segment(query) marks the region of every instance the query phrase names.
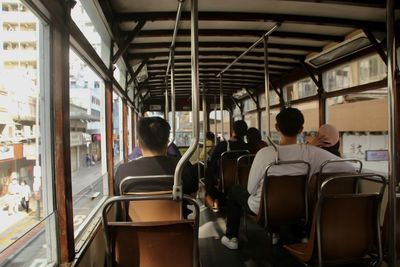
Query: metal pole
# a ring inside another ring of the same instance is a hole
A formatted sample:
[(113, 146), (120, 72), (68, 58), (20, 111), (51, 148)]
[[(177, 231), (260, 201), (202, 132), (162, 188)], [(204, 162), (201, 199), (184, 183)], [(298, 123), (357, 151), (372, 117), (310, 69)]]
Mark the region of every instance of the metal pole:
[(223, 79), (222, 75), (219, 76), (220, 80), (220, 104), (221, 120), (221, 130), (222, 140), (225, 140), (224, 135), (224, 123), (223, 108), (224, 104), (223, 93)]
[(386, 20), (387, 24), (387, 60), (388, 76), (387, 80), (388, 96), (389, 131), (389, 169), (388, 173), (389, 181), (388, 197), (389, 219), (389, 267), (395, 267), (397, 258), (396, 251), (396, 185), (397, 187), (396, 178), (398, 173), (396, 164), (398, 159), (396, 139), (397, 136), (396, 125), (398, 123), (396, 115), (396, 104), (398, 97), (396, 87), (396, 71), (395, 67), (396, 55), (396, 51), (394, 29), (395, 25), (394, 24), (395, 17), (394, 10), (394, 0), (387, 0), (386, 8), (387, 14)]
[(175, 98), (176, 100), (175, 91), (175, 76), (174, 55), (174, 50), (172, 50), (171, 61), (171, 104), (172, 122), (171, 120), (172, 128), (172, 138), (171, 142), (172, 144), (175, 140), (176, 132), (176, 119), (175, 115), (176, 109)]
[(192, 88), (192, 113), (193, 121), (192, 126), (193, 140), (190, 146), (178, 163), (175, 171), (174, 178), (173, 195), (174, 199), (182, 199), (183, 192), (182, 189), (182, 176), (183, 168), (185, 164), (190, 158), (193, 154), (197, 148), (199, 140), (199, 58), (198, 25), (198, 0), (191, 0), (191, 66)]
[(217, 98), (215, 94), (214, 96), (214, 130), (215, 136), (214, 145), (218, 144), (217, 143), (217, 133), (218, 135), (217, 128), (217, 117), (216, 113), (217, 109)]
[(172, 62), (171, 61), (173, 57), (175, 46), (175, 42), (177, 34), (178, 26), (180, 19), (183, 7), (185, 0), (178, 0), (178, 5), (176, 18), (174, 26), (174, 28), (171, 45), (170, 48), (170, 52), (167, 66), (166, 75), (167, 77), (170, 69), (170, 67)]
[(169, 115), (168, 117), (169, 110), (169, 106), (168, 89), (168, 77), (165, 78), (165, 83), (166, 87), (165, 92), (165, 120), (169, 121)]
[(208, 126), (207, 120), (207, 116), (206, 99), (206, 93), (205, 95), (206, 89), (204, 83), (203, 86), (203, 97), (202, 102), (203, 120), (203, 146), (204, 164), (204, 171), (207, 166), (207, 150), (206, 146), (207, 124)]
[(217, 76), (218, 77), (219, 77), (225, 72), (233, 65), (238, 61), (250, 51), (254, 48), (261, 42), (262, 42), (265, 37), (267, 37), (275, 31), (281, 24), (282, 23), (276, 23), (269, 31), (262, 36), (251, 46), (240, 55), (231, 63), (220, 72)]
[(266, 105), (265, 109), (266, 113), (266, 133), (269, 138), (270, 136), (270, 110), (269, 91), (269, 76), (268, 57), (268, 37), (266, 36), (263, 37), (264, 43), (264, 66), (265, 86), (265, 93)]

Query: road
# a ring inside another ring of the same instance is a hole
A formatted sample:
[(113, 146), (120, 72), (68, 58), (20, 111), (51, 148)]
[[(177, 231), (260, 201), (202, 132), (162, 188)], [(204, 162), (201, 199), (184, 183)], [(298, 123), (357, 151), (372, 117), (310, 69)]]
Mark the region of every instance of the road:
[[(12, 215), (8, 215), (8, 211), (0, 208), (0, 250), (3, 254), (10, 255), (7, 257), (0, 257), (0, 266), (26, 266), (32, 267), (47, 266), (47, 262), (49, 247), (45, 239), (45, 232), (44, 227), (38, 230), (36, 234), (28, 238), (24, 236), (31, 228), (38, 224), (35, 201), (31, 198), (30, 205), (32, 210), (28, 213), (22, 211)], [(104, 192), (103, 185), (103, 180), (101, 176), (101, 165), (99, 163), (90, 167), (85, 167), (73, 173), (72, 174), (73, 209), (74, 215), (74, 224), (75, 230), (82, 223), (90, 212), (98, 203), (98, 199), (102, 197)], [(21, 245), (14, 241), (21, 239), (26, 239), (23, 245), (28, 244), (25, 248), (21, 250)], [(5, 203), (5, 198), (0, 199), (0, 207), (3, 207)]]

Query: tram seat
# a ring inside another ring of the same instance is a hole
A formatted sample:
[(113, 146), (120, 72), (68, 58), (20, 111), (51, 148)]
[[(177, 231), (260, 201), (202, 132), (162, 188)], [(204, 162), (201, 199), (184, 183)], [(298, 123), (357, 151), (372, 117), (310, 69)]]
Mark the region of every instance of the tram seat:
[[(383, 223), (382, 228), (382, 244), (384, 253), (384, 257), (385, 261), (387, 260), (389, 248), (389, 211), (388, 207), (389, 203), (387, 203), (385, 211)], [(396, 241), (397, 265), (399, 265), (400, 263), (400, 194), (397, 193), (396, 196)]]
[[(308, 203), (310, 212), (310, 219), (314, 215), (312, 214), (315, 209), (319, 195), (320, 190), (322, 183), (332, 177), (356, 173), (361, 173), (362, 167), (362, 162), (358, 160), (352, 159), (343, 159), (341, 160), (331, 160), (326, 162), (321, 165), (318, 173), (313, 174), (310, 178), (308, 185)], [(345, 179), (341, 180), (336, 180), (330, 183), (325, 190), (328, 194), (342, 194), (355, 193), (358, 187), (358, 183), (357, 179)], [(325, 172), (325, 168), (329, 165), (338, 162), (342, 162), (355, 163), (359, 165), (352, 173), (334, 172)]]
[(222, 185), (222, 192), (226, 193), (227, 194), (232, 186), (235, 185), (236, 173), (237, 159), (241, 156), (246, 155), (250, 153), (248, 150), (230, 150), (232, 151), (227, 151), (223, 153), (222, 153), (220, 161), (220, 169)]
[(236, 172), (235, 184), (238, 184), (247, 187), (248, 178), (251, 167), (252, 164), (255, 157), (255, 154), (247, 154), (249, 155), (245, 155), (241, 156), (237, 159)]
[[(364, 173), (362, 174), (344, 174), (332, 177), (325, 181), (322, 185), (319, 191), (320, 197), (316, 206), (312, 222), (308, 243), (302, 244), (292, 244), (283, 246), (296, 258), (303, 263), (316, 261), (318, 266), (322, 266), (328, 264), (339, 264), (371, 261), (378, 267), (382, 260), (382, 249), (380, 240), (379, 219), (379, 208), (384, 190), (385, 186), (384, 177), (373, 173)], [(332, 194), (329, 189), (330, 184), (337, 182), (339, 180), (355, 180), (353, 179), (361, 180), (362, 179), (382, 183), (380, 192), (366, 193)]]
[(198, 240), (199, 214), (199, 207), (195, 200), (188, 196), (184, 195), (184, 200), (195, 206), (195, 215), (194, 220), (176, 220), (158, 221), (138, 222), (108, 221), (107, 216), (107, 211), (113, 204), (140, 201), (165, 200), (165, 201), (178, 202), (172, 199), (172, 194), (166, 195), (152, 195), (140, 196), (134, 195), (113, 197), (106, 201), (103, 207), (103, 213), (102, 220), (106, 245), (107, 266), (123, 267), (127, 266), (134, 267), (199, 267)]
[[(164, 199), (156, 199), (151, 201), (147, 200), (142, 201), (138, 200), (133, 203), (123, 203), (122, 208), (122, 217), (125, 221), (127, 217), (132, 221), (137, 222), (160, 221), (167, 221), (180, 220), (182, 217), (182, 206), (180, 202), (174, 202)], [(171, 194), (173, 183), (173, 175), (158, 175), (156, 176), (129, 176), (122, 180), (120, 184), (120, 189), (121, 195), (136, 195), (140, 196), (153, 195), (166, 195)]]
[[(310, 165), (304, 161), (282, 161), (280, 162), (271, 164), (266, 168), (262, 194), (261, 198), (259, 211), (257, 215), (255, 216), (247, 214), (248, 217), (257, 223), (265, 227), (266, 231), (270, 236), (274, 229), (283, 225), (296, 224), (306, 224), (308, 220), (307, 186), (310, 169)], [(304, 175), (285, 175), (277, 176), (269, 175), (268, 173), (273, 166), (279, 166), (290, 165), (293, 164), (303, 164), (306, 166)], [(245, 217), (245, 226), (247, 231), (246, 215)]]

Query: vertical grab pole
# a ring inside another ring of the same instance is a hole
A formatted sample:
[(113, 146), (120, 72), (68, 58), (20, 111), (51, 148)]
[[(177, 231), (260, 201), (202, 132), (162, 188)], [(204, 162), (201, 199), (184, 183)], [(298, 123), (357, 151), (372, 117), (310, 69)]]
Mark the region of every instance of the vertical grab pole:
[(265, 106), (266, 114), (266, 120), (267, 118), (266, 125), (266, 131), (267, 137), (270, 137), (270, 114), (269, 85), (269, 76), (268, 57), (268, 36), (264, 36), (263, 40), (264, 42), (264, 66), (265, 86), (265, 90), (266, 108)]
[(176, 96), (175, 95), (175, 79), (174, 75), (175, 75), (174, 55), (174, 48), (172, 48), (171, 53), (171, 68), (170, 72), (171, 76), (171, 108), (172, 118), (171, 122), (172, 126), (172, 138), (171, 142), (172, 144), (175, 140), (176, 130), (176, 119), (175, 114), (176, 110), (175, 103)]
[(388, 96), (389, 131), (389, 144), (390, 142), (389, 151), (389, 190), (388, 194), (389, 222), (389, 267), (395, 267), (397, 258), (396, 251), (396, 188), (397, 184), (396, 180), (398, 173), (397, 167), (398, 157), (398, 151), (396, 139), (398, 133), (396, 128), (398, 121), (396, 110), (397, 99), (398, 99), (396, 87), (396, 71), (395, 67), (396, 51), (394, 29), (395, 25), (394, 24), (395, 17), (394, 10), (394, 0), (387, 0), (386, 8), (387, 14), (386, 19), (387, 25), (387, 60), (388, 76), (387, 80)]
[(207, 122), (207, 116), (206, 99), (206, 89), (204, 84), (203, 83), (202, 97), (203, 95), (202, 101), (203, 119), (203, 146), (204, 164), (204, 170), (206, 169), (207, 165), (207, 152), (206, 143), (207, 127), (208, 123)]
[(173, 197), (175, 200), (182, 199), (183, 194), (182, 187), (182, 174), (185, 164), (190, 158), (193, 154), (197, 148), (199, 140), (199, 61), (198, 45), (199, 47), (198, 38), (198, 0), (191, 0), (191, 66), (192, 88), (192, 112), (193, 120), (192, 127), (193, 139), (191, 145), (179, 161), (175, 170), (174, 176)]
[(224, 135), (224, 124), (223, 107), (224, 103), (223, 94), (223, 77), (222, 73), (219, 78), (220, 78), (220, 104), (221, 120), (221, 130), (222, 140), (225, 140)]
[(165, 120), (169, 121), (169, 115), (168, 117), (169, 110), (169, 106), (168, 89), (168, 77), (166, 77), (165, 80), (165, 87), (166, 85), (165, 94), (165, 117), (164, 115)]
[(217, 134), (218, 136), (217, 127), (217, 114), (216, 116), (217, 107), (216, 109), (217, 103), (217, 98), (215, 94), (214, 96), (214, 131), (215, 135), (213, 136), (215, 136), (214, 145), (218, 144), (217, 143)]

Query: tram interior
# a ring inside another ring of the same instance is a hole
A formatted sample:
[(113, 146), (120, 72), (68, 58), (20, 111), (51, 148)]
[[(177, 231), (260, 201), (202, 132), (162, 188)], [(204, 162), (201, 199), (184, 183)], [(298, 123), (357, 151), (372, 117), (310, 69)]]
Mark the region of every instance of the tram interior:
[[(400, 261), (393, 262), (394, 248), (387, 245), (394, 239), (399, 252), (400, 235), (390, 230), (388, 209), (394, 185), (400, 180), (389, 172), (399, 167), (399, 160), (390, 155), (391, 144), (400, 142), (398, 136), (393, 135), (400, 127), (398, 120), (390, 124), (394, 115), (388, 104), (391, 100), (388, 77), (395, 81), (393, 90), (399, 91), (400, 33), (400, 1), (354, 0), (260, 0), (198, 1), (198, 22), (190, 11), (196, 0), (143, 0), (33, 1), (1, 0), (4, 36), (4, 51), (0, 51), (1, 69), (4, 73), (0, 79), (0, 119), (7, 102), (23, 107), (27, 102), (35, 112), (25, 117), (6, 114), (0, 126), (1, 155), (0, 159), (1, 181), (0, 204), (8, 202), (14, 173), (21, 183), (26, 176), (33, 192), (27, 214), (17, 211), (10, 215), (9, 206), (0, 215), (0, 266), (107, 266), (105, 235), (101, 217), (103, 204), (113, 196), (113, 177), (120, 164), (129, 162), (137, 144), (137, 121), (144, 116), (163, 116), (171, 126), (171, 136), (184, 158), (189, 153), (188, 161), (198, 164), (200, 152), (205, 149), (205, 136), (209, 130), (219, 139), (229, 139), (234, 121), (244, 120), (248, 126), (259, 129), (263, 139), (273, 146), (279, 142), (279, 134), (275, 129), (275, 118), (282, 107), (296, 107), (305, 115), (304, 131), (298, 138), (298, 143), (306, 143), (314, 138), (322, 124), (328, 123), (336, 126), (340, 134), (340, 151), (344, 158), (356, 159), (363, 164), (363, 172), (373, 172), (385, 182), (378, 183), (364, 178), (357, 186), (358, 193), (379, 192), (382, 185), (386, 186), (379, 208), (378, 225), (390, 240), (383, 236), (382, 262), (373, 262), (378, 266), (400, 266)], [(239, 250), (232, 251), (221, 245), (220, 239), (225, 233), (226, 212), (223, 207), (217, 212), (206, 204), (202, 172), (199, 192), (195, 197), (199, 207), (198, 249), (200, 266), (266, 266), (271, 267), (304, 266), (283, 243), (272, 244), (264, 226), (248, 219), (246, 227), (241, 226)], [(22, 96), (12, 81), (19, 80), (21, 69), (30, 77), (23, 86), (29, 83), (33, 96)], [(11, 60), (11, 52), (21, 48), (35, 51), (40, 60)], [(25, 43), (13, 41), (13, 31), (36, 31), (37, 40)], [(388, 37), (393, 37), (395, 59), (388, 52)], [(179, 262), (180, 254), (162, 255), (169, 262)], [(34, 22), (23, 22), (27, 9)], [(318, 266), (314, 249), (313, 260), (305, 266)], [(388, 65), (394, 66), (395, 77), (388, 74)], [(197, 129), (200, 143), (192, 147)], [(18, 22), (7, 22), (14, 15), (20, 18)], [(388, 14), (393, 14), (393, 24), (389, 24)], [(289, 235), (281, 239), (293, 241), (294, 237)], [(131, 266), (147, 266), (136, 262)], [(394, 11), (387, 10), (390, 2)], [(107, 215), (115, 214), (112, 208)]]

